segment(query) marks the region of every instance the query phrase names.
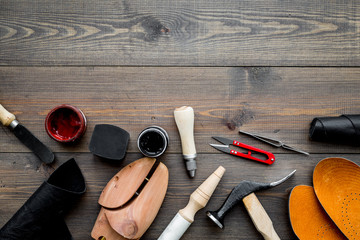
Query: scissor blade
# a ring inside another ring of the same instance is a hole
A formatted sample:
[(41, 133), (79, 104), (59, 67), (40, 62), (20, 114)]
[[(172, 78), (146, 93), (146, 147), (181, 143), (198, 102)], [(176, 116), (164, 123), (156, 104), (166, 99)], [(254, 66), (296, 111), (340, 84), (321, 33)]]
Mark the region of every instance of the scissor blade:
[(230, 150), (231, 151), (229, 147), (225, 145), (213, 144), (209, 144), (216, 149), (225, 153), (226, 153), (230, 154)]
[(226, 145), (231, 145), (233, 142), (234, 141), (226, 138), (220, 137), (215, 137), (213, 136), (212, 138)]

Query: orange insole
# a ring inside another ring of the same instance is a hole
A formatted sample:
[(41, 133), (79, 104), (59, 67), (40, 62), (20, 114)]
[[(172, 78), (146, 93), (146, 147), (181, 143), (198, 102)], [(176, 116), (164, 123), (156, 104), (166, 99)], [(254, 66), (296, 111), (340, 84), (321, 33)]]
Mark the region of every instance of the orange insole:
[(352, 240), (355, 239), (360, 239), (360, 167), (353, 162), (343, 158), (328, 158), (319, 162), (315, 168), (313, 175), (313, 182), (315, 193), (323, 208), (332, 220), (348, 239)]
[(313, 187), (304, 185), (300, 185), (293, 188), (290, 195), (289, 202), (289, 212), (291, 224), (294, 231), (298, 238), (302, 240), (317, 240), (321, 239), (332, 240), (346, 240), (346, 238), (331, 220), (323, 209), (318, 200), (315, 194)]

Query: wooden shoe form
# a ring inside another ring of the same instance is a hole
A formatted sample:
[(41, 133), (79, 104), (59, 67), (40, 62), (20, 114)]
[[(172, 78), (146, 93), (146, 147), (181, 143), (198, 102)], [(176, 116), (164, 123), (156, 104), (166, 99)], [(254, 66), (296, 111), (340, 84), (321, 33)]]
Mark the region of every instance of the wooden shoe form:
[(323, 208), (337, 226), (348, 239), (360, 239), (360, 167), (353, 162), (343, 158), (328, 158), (319, 162), (315, 168), (313, 176), (313, 182), (315, 193)]
[(137, 197), (136, 192), (143, 182), (156, 161), (154, 158), (149, 158), (145, 157), (130, 164), (125, 167), (110, 180), (104, 189), (99, 199), (99, 203), (102, 207), (94, 226), (91, 235), (95, 240), (112, 240), (139, 239), (145, 232), (152, 223), (158, 212), (164, 199), (166, 193), (168, 182), (168, 169), (163, 163), (159, 163), (156, 169), (138, 196)]
[(295, 234), (299, 239), (303, 240), (318, 240), (322, 239), (331, 240), (345, 240), (347, 239), (336, 226), (328, 216), (322, 207), (315, 194), (313, 187), (304, 185), (300, 185), (293, 188), (290, 195), (289, 202), (289, 213), (291, 225)]

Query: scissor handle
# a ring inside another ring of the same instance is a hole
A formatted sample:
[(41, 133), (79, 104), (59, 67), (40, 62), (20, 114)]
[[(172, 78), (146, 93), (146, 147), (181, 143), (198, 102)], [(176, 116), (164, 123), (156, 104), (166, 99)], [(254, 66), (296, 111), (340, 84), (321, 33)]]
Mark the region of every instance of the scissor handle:
[[(243, 148), (248, 150), (248, 153), (246, 154), (239, 152), (235, 150), (231, 150), (230, 153), (230, 154), (248, 159), (264, 163), (269, 165), (273, 164), (275, 160), (275, 156), (270, 152), (265, 151), (261, 149), (256, 148), (237, 141), (235, 140), (232, 145), (239, 146), (237, 147)], [(252, 152), (257, 152), (263, 154), (267, 156), (267, 159), (265, 160), (257, 158), (252, 156)]]

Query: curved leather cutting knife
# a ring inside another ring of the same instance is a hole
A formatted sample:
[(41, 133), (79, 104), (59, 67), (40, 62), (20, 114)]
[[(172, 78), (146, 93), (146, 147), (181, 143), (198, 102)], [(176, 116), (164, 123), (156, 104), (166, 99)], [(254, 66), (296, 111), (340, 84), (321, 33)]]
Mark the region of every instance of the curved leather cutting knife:
[(46, 145), (45, 145), (39, 140), (27, 129), (17, 121), (15, 115), (9, 112), (0, 104), (0, 120), (4, 126), (9, 127), (13, 132), (18, 139), (26, 146), (38, 156), (44, 163), (49, 164), (53, 162), (54, 160), (54, 155)]

